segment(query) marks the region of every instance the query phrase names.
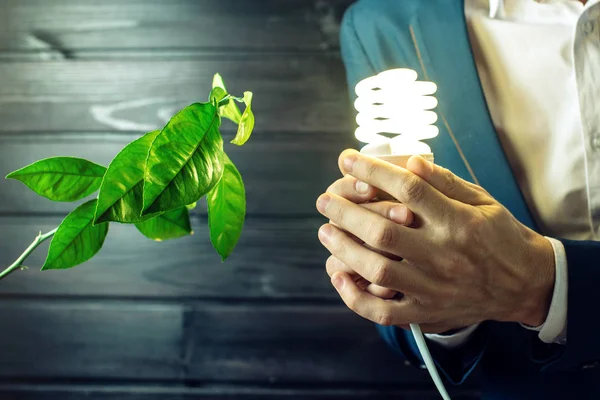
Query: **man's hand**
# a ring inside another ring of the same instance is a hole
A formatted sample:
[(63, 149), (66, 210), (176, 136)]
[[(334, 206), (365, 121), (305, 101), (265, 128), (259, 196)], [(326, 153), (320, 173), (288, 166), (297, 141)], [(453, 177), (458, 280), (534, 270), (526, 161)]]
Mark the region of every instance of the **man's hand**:
[[(375, 188), (349, 175), (347, 175), (332, 184), (327, 190), (327, 193), (335, 194), (389, 219), (394, 222), (402, 225), (409, 226), (414, 222), (414, 215), (407, 207), (396, 201), (380, 201), (381, 198), (390, 198), (390, 196), (379, 191)], [(397, 291), (389, 289), (373, 284), (357, 274), (333, 255), (328, 258), (326, 265), (326, 270), (330, 277), (337, 271), (342, 271), (350, 275), (359, 288), (366, 291), (371, 294), (384, 299), (390, 299), (398, 295)], [(368, 248), (372, 249), (356, 236), (349, 234), (356, 242)], [(379, 252), (392, 259), (401, 260), (401, 258), (385, 252)], [(335, 224), (331, 220), (330, 224)]]
[[(340, 157), (340, 164), (346, 174), (391, 196), (414, 212), (414, 222), (410, 228), (394, 222), (389, 213), (376, 212), (334, 193), (326, 193), (319, 197), (316, 208), (332, 221), (319, 229), (319, 239), (335, 258), (332, 282), (347, 305), (360, 315), (379, 324), (404, 326), (418, 322), (426, 332), (437, 333), (487, 320), (513, 321), (536, 326), (545, 321), (554, 284), (554, 255), (550, 242), (520, 223), (482, 188), (462, 180), (449, 171), (417, 157), (411, 157), (406, 169), (353, 151), (345, 151)], [(402, 299), (383, 299), (361, 289), (349, 275), (350, 270), (376, 285), (403, 293)], [(359, 244), (351, 234), (370, 247)]]

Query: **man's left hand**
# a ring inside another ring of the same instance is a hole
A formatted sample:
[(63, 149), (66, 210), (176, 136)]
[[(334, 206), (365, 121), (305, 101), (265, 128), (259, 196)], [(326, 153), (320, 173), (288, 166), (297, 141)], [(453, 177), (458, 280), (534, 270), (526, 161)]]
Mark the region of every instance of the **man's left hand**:
[[(438, 333), (487, 320), (512, 321), (534, 326), (542, 324), (547, 316), (554, 284), (554, 254), (550, 241), (520, 223), (481, 187), (463, 180), (445, 169), (418, 157), (411, 157), (406, 169), (348, 149), (339, 157), (343, 172), (390, 195), (414, 212), (415, 222), (411, 227), (400, 225), (381, 215), (333, 193), (324, 193), (317, 201), (317, 209), (332, 222), (321, 227), (318, 237), (339, 265), (338, 271), (332, 274), (332, 282), (347, 306), (363, 317), (380, 324), (406, 327), (411, 323), (419, 323), (425, 332)], [(360, 288), (348, 273), (349, 269), (373, 284), (403, 293), (401, 299), (382, 299)], [(369, 247), (362, 245), (348, 234), (356, 236)], [(398, 258), (385, 257), (386, 253)]]

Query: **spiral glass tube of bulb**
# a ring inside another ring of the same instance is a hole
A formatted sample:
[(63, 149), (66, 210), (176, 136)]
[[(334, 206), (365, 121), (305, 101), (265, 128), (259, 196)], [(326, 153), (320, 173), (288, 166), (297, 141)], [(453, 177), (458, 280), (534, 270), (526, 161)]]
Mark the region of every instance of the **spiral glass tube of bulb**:
[(387, 155), (378, 153), (387, 153), (393, 155), (431, 154), (431, 148), (420, 140), (436, 137), (439, 132), (438, 128), (434, 125), (437, 120), (437, 115), (433, 110), (439, 102), (433, 95), (437, 90), (435, 83), (417, 80), (418, 75), (415, 70), (399, 68), (385, 71), (361, 81), (356, 85), (355, 90), (357, 97), (353, 106), (358, 112), (356, 120), (358, 126), (355, 132), (356, 139), (368, 145), (362, 151), (374, 155)]

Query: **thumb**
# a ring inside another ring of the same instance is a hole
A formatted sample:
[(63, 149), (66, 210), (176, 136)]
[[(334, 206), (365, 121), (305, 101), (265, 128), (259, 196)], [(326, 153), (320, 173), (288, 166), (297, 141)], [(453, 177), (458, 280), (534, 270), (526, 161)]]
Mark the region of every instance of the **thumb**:
[(426, 160), (420, 156), (412, 156), (407, 163), (407, 169), (423, 179), (447, 197), (471, 205), (483, 205), (492, 203), (493, 199), (485, 189), (462, 179), (447, 169)]

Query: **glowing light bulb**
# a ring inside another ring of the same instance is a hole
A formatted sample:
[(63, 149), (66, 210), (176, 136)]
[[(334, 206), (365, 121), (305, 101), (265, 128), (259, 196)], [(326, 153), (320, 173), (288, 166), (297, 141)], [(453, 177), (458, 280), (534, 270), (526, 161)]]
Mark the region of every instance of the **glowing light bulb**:
[(415, 154), (419, 154), (432, 159), (431, 148), (420, 140), (432, 138), (438, 135), (439, 129), (434, 125), (437, 120), (437, 114), (433, 110), (439, 103), (433, 95), (438, 89), (434, 82), (417, 81), (418, 74), (413, 70), (398, 68), (385, 71), (361, 81), (356, 85), (355, 90), (358, 97), (353, 105), (358, 112), (356, 119), (358, 126), (354, 134), (358, 140), (368, 144), (360, 151), (365, 153), (377, 156), (409, 156)]

